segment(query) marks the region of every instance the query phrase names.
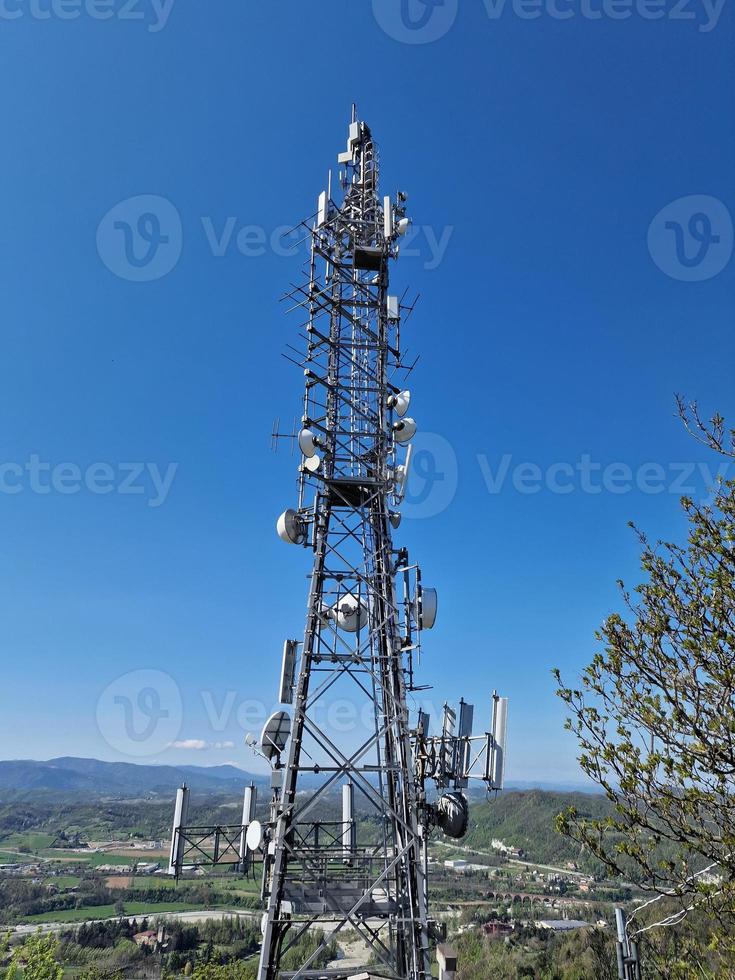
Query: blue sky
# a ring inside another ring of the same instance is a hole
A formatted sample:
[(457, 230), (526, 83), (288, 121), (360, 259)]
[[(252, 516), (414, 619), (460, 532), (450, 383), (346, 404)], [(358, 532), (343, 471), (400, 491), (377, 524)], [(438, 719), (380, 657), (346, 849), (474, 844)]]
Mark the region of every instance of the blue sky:
[[(313, 212), (328, 169), (343, 148), (351, 101), (370, 124), (381, 148), (384, 192), (408, 192), (415, 235), (393, 281), (422, 294), (404, 340), (421, 358), (410, 382), (423, 443), (400, 539), (440, 591), (440, 611), (421, 666), (438, 702), (463, 696), (477, 702), (496, 687), (511, 697), (509, 778), (576, 779), (575, 746), (563, 732), (551, 666), (573, 677), (595, 652), (594, 630), (619, 603), (615, 580), (638, 578), (636, 541), (625, 523), (632, 518), (656, 537), (681, 537), (678, 490), (690, 486), (701, 497), (716, 462), (684, 434), (673, 416), (675, 391), (734, 417), (732, 12), (729, 6), (552, 0), (502, 5), (465, 0), (426, 12), (427, 27), (411, 29), (394, 0), (5, 0), (0, 6), (3, 344), (0, 360), (0, 758), (48, 758), (73, 753), (139, 761), (257, 763), (241, 743), (275, 697), (284, 636), (300, 636), (309, 556), (283, 546), (273, 533), (276, 514), (294, 502), (296, 459), (268, 442), (275, 416), (287, 427), (300, 411), (301, 374), (281, 356), (298, 321), (285, 316), (279, 296), (299, 275), (300, 257), (285, 255), (277, 232)], [(118, 720), (123, 698), (146, 694), (137, 709), (166, 723), (148, 744), (126, 741)], [(145, 240), (131, 254), (119, 248), (126, 226), (157, 241), (163, 266), (145, 266)], [(158, 226), (134, 223), (141, 194), (167, 200)], [(416, 28), (424, 14), (419, 0), (405, 8)]]

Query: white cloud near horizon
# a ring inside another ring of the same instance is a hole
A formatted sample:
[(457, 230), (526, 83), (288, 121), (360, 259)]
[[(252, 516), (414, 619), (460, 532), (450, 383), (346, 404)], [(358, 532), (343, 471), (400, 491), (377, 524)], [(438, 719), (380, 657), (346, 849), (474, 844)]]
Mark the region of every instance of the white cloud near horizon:
[(231, 741), (211, 742), (199, 739), (184, 739), (175, 741), (170, 743), (169, 748), (198, 751), (231, 749), (235, 747), (235, 743)]

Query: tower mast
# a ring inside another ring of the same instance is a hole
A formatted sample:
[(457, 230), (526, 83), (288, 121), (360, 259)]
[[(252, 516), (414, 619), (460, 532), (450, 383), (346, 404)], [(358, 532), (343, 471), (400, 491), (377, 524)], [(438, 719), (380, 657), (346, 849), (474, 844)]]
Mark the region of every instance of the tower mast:
[[(312, 230), (309, 281), (291, 294), (307, 315), (303, 428), (298, 436), (302, 455), (298, 508), (284, 513), (277, 524), (282, 539), (313, 550), (313, 566), (287, 755), (272, 806), (274, 829), (264, 877), (268, 903), (258, 980), (276, 980), (290, 945), (305, 932), (306, 924), (291, 917), (305, 914), (309, 923), (328, 923), (324, 945), (344, 927), (357, 931), (388, 976), (425, 980), (430, 974), (425, 868), (424, 796), (415, 779), (407, 703), (407, 664), (411, 662), (422, 596), (417, 571), (391, 541), (406, 475), (403, 449), (417, 428), (405, 414), (410, 396), (391, 383), (391, 375), (401, 370), (399, 301), (389, 294), (389, 263), (397, 256), (399, 235), (408, 225), (402, 201), (379, 198), (379, 158), (370, 128), (353, 113), (347, 149), (340, 157), (344, 198), (339, 207), (323, 193)], [(360, 746), (339, 747), (315, 720), (320, 698), (338, 684), (352, 686), (351, 696), (372, 702), (372, 730)], [(310, 817), (322, 798), (347, 779), (378, 836), (367, 844), (358, 840), (354, 827), (331, 829)], [(304, 805), (297, 794), (300, 775), (317, 771), (324, 779)], [(308, 969), (319, 959), (318, 951), (292, 977), (316, 976)], [(406, 582), (403, 596), (395, 586), (397, 573)], [(350, 835), (350, 854), (345, 858), (344, 836)]]
[[(241, 826), (188, 827), (186, 806), (176, 806), (169, 871), (178, 876), (192, 864), (227, 865), (245, 874), (262, 859), (263, 937), (257, 980), (348, 979), (367, 969), (388, 980), (431, 980), (430, 951), (442, 932), (428, 914), (427, 843), (435, 826), (454, 839), (467, 832), (469, 810), (464, 792), (473, 778), (495, 791), (503, 786), (507, 699), (493, 695), (491, 730), (473, 738), (473, 706), (461, 701), (459, 714), (445, 704), (440, 734), (431, 736), (429, 714), (420, 710), (412, 725), (407, 702), (414, 684), (414, 665), (425, 631), (435, 625), (437, 592), (423, 585), (420, 569), (393, 540), (408, 479), (416, 423), (408, 414), (411, 394), (393, 381), (407, 371), (401, 354), (401, 301), (390, 290), (390, 270), (408, 226), (405, 194), (380, 198), (378, 152), (371, 131), (353, 109), (346, 152), (339, 154), (341, 203), (322, 191), (310, 235), (307, 279), (288, 294), (301, 315), (305, 350), (298, 356), (305, 383), (299, 450), (298, 501), (276, 521), (280, 539), (310, 552), (311, 570), (303, 640), (285, 640), (279, 698), (283, 707), (266, 722), (258, 749), (271, 765), (271, 795), (267, 819), (257, 821), (255, 787), (246, 787)], [(347, 930), (358, 934), (367, 949), (362, 967), (328, 967), (334, 939)], [(348, 731), (323, 709), (343, 705), (363, 707), (363, 724)], [(433, 780), (440, 794), (436, 802), (426, 800), (426, 780)]]

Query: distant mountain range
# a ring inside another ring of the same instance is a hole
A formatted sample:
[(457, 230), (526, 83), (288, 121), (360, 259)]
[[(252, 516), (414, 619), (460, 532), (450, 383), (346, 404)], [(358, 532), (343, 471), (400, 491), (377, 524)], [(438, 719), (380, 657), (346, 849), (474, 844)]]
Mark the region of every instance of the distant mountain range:
[(66, 757), (44, 761), (26, 760), (0, 761), (0, 801), (3, 796), (51, 792), (72, 794), (85, 793), (96, 796), (112, 796), (130, 798), (145, 796), (170, 795), (185, 781), (194, 791), (212, 793), (232, 793), (252, 781), (261, 786), (268, 782), (267, 777), (252, 774), (231, 765), (209, 767), (189, 766), (146, 765)]
[[(83, 793), (93, 796), (109, 796), (126, 799), (153, 796), (171, 796), (184, 780), (196, 793), (227, 794), (240, 791), (249, 781), (263, 787), (270, 782), (267, 776), (247, 772), (231, 765), (207, 767), (190, 765), (179, 766), (108, 762), (92, 759), (63, 757), (44, 761), (26, 760), (0, 761), (0, 801), (26, 794), (34, 795), (49, 793), (77, 795)], [(596, 792), (593, 784), (560, 783), (508, 782), (507, 789), (542, 789), (546, 790)], [(303, 788), (311, 788), (320, 781), (317, 777), (305, 773), (299, 780)]]

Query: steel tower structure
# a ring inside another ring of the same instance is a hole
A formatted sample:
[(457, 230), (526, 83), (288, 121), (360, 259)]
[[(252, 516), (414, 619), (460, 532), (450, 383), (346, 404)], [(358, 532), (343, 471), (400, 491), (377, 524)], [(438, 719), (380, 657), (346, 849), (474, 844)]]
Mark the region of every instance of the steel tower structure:
[[(311, 249), (305, 280), (288, 294), (302, 315), (301, 333), (305, 346), (296, 359), (305, 376), (303, 418), (296, 438), (300, 452), (297, 505), (281, 514), (276, 528), (283, 541), (310, 551), (311, 569), (303, 640), (288, 639), (284, 645), (279, 700), (285, 707), (268, 719), (257, 749), (270, 763), (272, 774), (268, 817), (257, 821), (255, 787), (246, 789), (241, 826), (187, 827), (188, 789), (179, 790), (169, 869), (178, 876), (191, 862), (234, 865), (243, 873), (262, 859), (263, 939), (257, 980), (354, 977), (363, 969), (392, 980), (429, 980), (431, 947), (442, 932), (428, 915), (427, 841), (435, 826), (456, 839), (467, 831), (468, 807), (463, 792), (474, 777), (493, 790), (502, 788), (507, 700), (493, 695), (491, 731), (472, 737), (473, 707), (461, 701), (459, 714), (445, 704), (440, 734), (430, 736), (428, 714), (419, 710), (412, 723), (409, 708), (415, 690), (414, 670), (424, 631), (433, 626), (437, 610), (436, 591), (423, 586), (420, 569), (394, 541), (409, 471), (416, 422), (408, 415), (411, 394), (396, 382), (409, 370), (402, 359), (401, 326), (408, 308), (390, 290), (390, 270), (408, 226), (405, 195), (379, 197), (379, 155), (370, 129), (353, 110), (346, 151), (339, 155), (341, 204), (332, 199), (330, 179), (308, 231)], [(362, 967), (324, 968), (330, 941), (345, 929), (359, 934), (370, 953)], [(318, 925), (324, 938), (309, 953), (301, 940)], [(345, 725), (344, 710), (355, 723), (354, 704), (363, 705), (362, 724)], [(427, 798), (426, 781), (434, 780), (439, 797)]]
[[(326, 939), (347, 926), (366, 939), (380, 968), (393, 978), (430, 978), (430, 944), (425, 867), (424, 793), (415, 776), (407, 699), (421, 626), (433, 623), (435, 595), (420, 586), (420, 574), (391, 540), (406, 477), (407, 460), (397, 458), (417, 427), (405, 414), (409, 398), (391, 379), (401, 370), (400, 301), (389, 293), (389, 269), (407, 222), (402, 194), (394, 201), (379, 198), (379, 155), (369, 127), (352, 116), (347, 149), (340, 157), (344, 198), (339, 207), (323, 192), (312, 230), (308, 281), (290, 294), (306, 315), (305, 387), (298, 508), (282, 515), (277, 528), (284, 539), (314, 551), (303, 643), (295, 686), (292, 730), (280, 788), (273, 802), (273, 833), (265, 868), (265, 891), (269, 900), (258, 980), (276, 980), (289, 946), (315, 921), (332, 923)], [(358, 746), (342, 747), (325, 731), (318, 714), (319, 701), (339, 683), (371, 706), (370, 731)], [(343, 819), (332, 824), (311, 817), (323, 795), (346, 779)], [(375, 838), (367, 842), (358, 841), (352, 798), (355, 791), (372, 818)], [(305, 802), (298, 799), (299, 776), (318, 772), (324, 779)], [(307, 961), (293, 977), (324, 976)], [(298, 912), (308, 917), (295, 926), (291, 917)], [(286, 687), (290, 666), (284, 666)]]

